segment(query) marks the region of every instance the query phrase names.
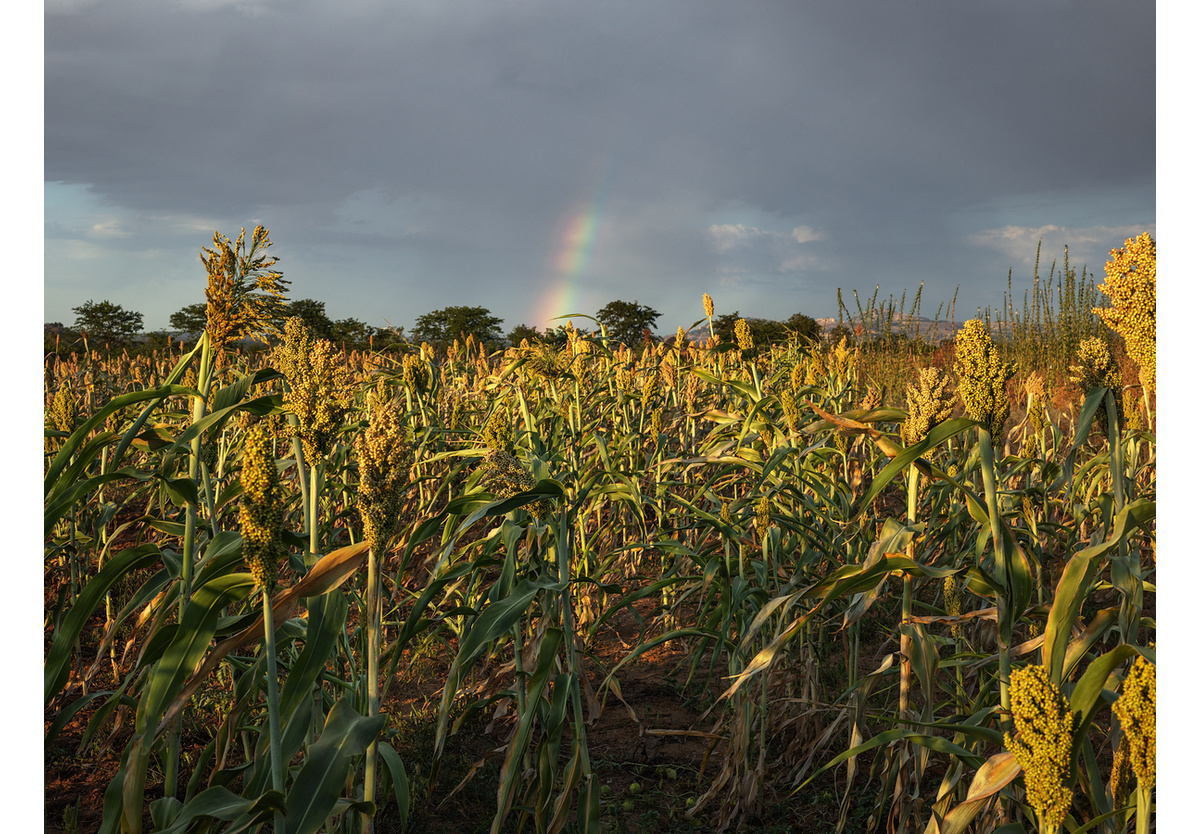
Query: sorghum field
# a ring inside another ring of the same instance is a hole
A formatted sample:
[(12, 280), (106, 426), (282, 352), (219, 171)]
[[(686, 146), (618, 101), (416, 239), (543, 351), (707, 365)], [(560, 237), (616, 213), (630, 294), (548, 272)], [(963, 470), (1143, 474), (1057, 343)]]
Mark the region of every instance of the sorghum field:
[[(832, 339), (757, 346), (743, 321), (730, 342), (689, 336), (625, 346), (596, 331), (566, 328), (564, 344), (528, 343), (490, 352), (472, 339), (364, 354), (314, 339), (297, 318), (271, 325), (279, 293), (265, 229), (248, 246), (219, 238), (208, 253), (207, 328), (194, 347), (148, 354), (86, 352), (47, 358), (45, 373), (45, 821), (48, 830), (117, 832), (626, 831), (1148, 832), (1155, 827), (1155, 252), (1147, 234), (1113, 252), (1099, 287), (1067, 270), (1036, 280), (1024, 303), (971, 321), (931, 343), (901, 304), (860, 306)], [(705, 294), (692, 330), (709, 333), (716, 302)], [(259, 336), (270, 349), (241, 350), (245, 336)]]

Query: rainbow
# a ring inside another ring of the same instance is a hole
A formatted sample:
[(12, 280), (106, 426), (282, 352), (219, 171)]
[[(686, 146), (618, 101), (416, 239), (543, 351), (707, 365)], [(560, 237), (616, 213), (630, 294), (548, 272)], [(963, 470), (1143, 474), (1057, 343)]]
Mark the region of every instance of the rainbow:
[[(576, 308), (580, 302), (582, 284), (593, 254), (601, 224), (599, 200), (579, 201), (572, 206), (558, 226), (558, 232), (548, 260), (548, 268), (552, 276), (550, 286), (538, 301), (534, 317), (535, 326), (543, 328), (556, 326), (566, 322), (551, 320), (558, 316), (581, 311)], [(581, 322), (581, 326), (586, 326), (588, 322)]]

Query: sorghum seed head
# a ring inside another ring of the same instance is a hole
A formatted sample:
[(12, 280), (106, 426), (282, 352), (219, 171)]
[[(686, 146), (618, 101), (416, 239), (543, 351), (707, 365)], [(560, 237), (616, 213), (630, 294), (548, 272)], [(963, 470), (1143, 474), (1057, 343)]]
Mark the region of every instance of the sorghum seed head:
[(1114, 809), (1121, 809), (1127, 805), (1136, 783), (1136, 778), (1131, 766), (1131, 749), (1128, 735), (1123, 735), (1114, 754), (1110, 780), (1110, 784)]
[(492, 450), (510, 453), (514, 446), (513, 432), (507, 402), (497, 406), (493, 411), (484, 428), (483, 439), (486, 446)]
[(281, 533), (283, 520), (281, 491), (273, 447), (273, 440), (263, 423), (255, 423), (246, 432), (242, 463), (241, 483), (243, 491), (239, 508), (239, 519), (243, 542), (243, 557), (257, 584), (269, 591), (274, 587), (277, 563), (283, 554)]
[(1125, 340), (1127, 351), (1139, 367), (1143, 385), (1152, 393), (1156, 391), (1156, 243), (1147, 232), (1136, 237), (1127, 239), (1123, 247), (1111, 250), (1109, 262), (1105, 264), (1106, 281), (1097, 287), (1112, 300), (1109, 308), (1096, 308), (1093, 312)]
[[(530, 473), (508, 452), (492, 449), (485, 455), (482, 465), (483, 472), (480, 482), (487, 491), (499, 498), (507, 498), (532, 489), (536, 483)], [(549, 516), (551, 507), (548, 500), (541, 499), (525, 507), (536, 519), (543, 520)]]
[(764, 535), (771, 525), (771, 503), (768, 495), (763, 494), (757, 503), (756, 508), (756, 523), (757, 529), (760, 535)]
[(925, 439), (932, 429), (952, 416), (954, 407), (954, 399), (951, 389), (951, 379), (934, 366), (920, 369), (917, 386), (908, 386), (906, 394), (909, 415), (902, 427), (901, 436), (906, 445), (912, 445)]
[(371, 408), (368, 427), (354, 442), (359, 471), (359, 509), (364, 523), (364, 537), (377, 554), (381, 553), (399, 515), (402, 493), (409, 480), (413, 453), (400, 419), (400, 409), (394, 401), (382, 401), (382, 385), (377, 396), (369, 398)]
[(1071, 773), (1071, 754), (1074, 723), (1070, 706), (1061, 692), (1050, 680), (1044, 666), (1036, 665), (1013, 671), (1010, 680), (1010, 693), (1012, 717), (1015, 734), (1005, 733), (1004, 744), (1024, 770), (1027, 799), (1039, 817), (1053, 830), (1064, 820), (1070, 806), (1072, 794), (1068, 783)]
[(1153, 785), (1156, 777), (1156, 665), (1139, 656), (1125, 679), (1122, 694), (1113, 707), (1114, 714), (1119, 718), (1130, 748), (1130, 764), (1139, 781), (1148, 786)]
[(970, 417), (983, 424), (993, 437), (1000, 438), (1009, 413), (1006, 385), (1015, 372), (1015, 366), (1002, 360), (999, 352), (982, 320), (974, 319), (965, 323), (956, 336), (956, 353), (955, 366), (959, 379), (958, 392)]
[(754, 344), (750, 329), (749, 323), (743, 318), (739, 318), (735, 324), (735, 337), (740, 350), (749, 352), (753, 350)]

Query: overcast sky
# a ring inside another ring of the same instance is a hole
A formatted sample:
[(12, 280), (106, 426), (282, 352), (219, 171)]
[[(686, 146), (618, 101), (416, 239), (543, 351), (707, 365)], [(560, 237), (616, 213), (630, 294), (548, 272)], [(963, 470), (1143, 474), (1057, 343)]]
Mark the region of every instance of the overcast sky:
[(909, 297), (924, 280), (922, 313), (931, 317), (956, 291), (958, 320), (1001, 302), (1010, 267), (1018, 297), (1031, 285), (1038, 240), (1042, 241), (1042, 273), (1070, 247), (1070, 262), (1102, 278), (1108, 251), (1143, 230), (1155, 234), (1155, 4), (1138, 0), (946, 0), (802, 2), (504, 2), (368, 0), (47, 0), (45, 19), (45, 319), (70, 324), (79, 303), (106, 299), (143, 313), (147, 329), (166, 327), (171, 313), (204, 297), (205, 273), (198, 256), (214, 233), (267, 225), (293, 298), (324, 300), (329, 316), (410, 327), (419, 315), (449, 305), (486, 306), (505, 321), (545, 327), (552, 315), (594, 312), (613, 299), (637, 300), (661, 312), (661, 335), (702, 318), (701, 295), (709, 291), (721, 312), (784, 319), (794, 313), (836, 316), (836, 291)]

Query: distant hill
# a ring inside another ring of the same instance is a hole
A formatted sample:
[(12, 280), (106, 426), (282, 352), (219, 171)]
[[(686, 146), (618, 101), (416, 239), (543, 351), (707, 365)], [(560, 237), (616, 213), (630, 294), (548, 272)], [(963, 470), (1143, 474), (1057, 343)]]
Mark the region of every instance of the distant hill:
[[(898, 317), (892, 324), (892, 332), (903, 333), (932, 342), (938, 342), (954, 337), (964, 322), (930, 319), (920, 316), (902, 320)], [(838, 320), (834, 318), (821, 318), (817, 320), (824, 332), (829, 333), (838, 326)], [(869, 333), (882, 328), (883, 322), (876, 321), (863, 328)], [(859, 323), (858, 319), (844, 319), (842, 323), (854, 331)], [(993, 331), (997, 325), (993, 322)]]

